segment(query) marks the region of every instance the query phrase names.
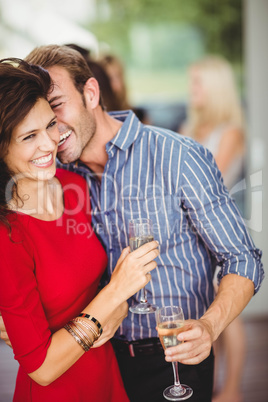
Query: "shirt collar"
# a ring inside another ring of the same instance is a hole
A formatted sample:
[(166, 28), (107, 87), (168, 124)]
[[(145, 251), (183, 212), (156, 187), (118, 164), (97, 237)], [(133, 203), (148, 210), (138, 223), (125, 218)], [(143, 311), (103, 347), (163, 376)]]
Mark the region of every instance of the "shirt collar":
[[(130, 110), (124, 111), (114, 111), (107, 113), (112, 117), (118, 120), (123, 122), (123, 124), (113, 139), (106, 144), (106, 149), (108, 154), (111, 149), (115, 144), (120, 150), (126, 151), (136, 139), (139, 133), (142, 124), (138, 118), (134, 113), (134, 112)], [(79, 160), (66, 165), (71, 166), (75, 169), (79, 169), (80, 167), (84, 167), (91, 172), (91, 169)], [(57, 161), (57, 166), (60, 167), (65, 166), (61, 162)]]
[(136, 139), (139, 133), (142, 124), (133, 111), (129, 110), (123, 111), (109, 112), (109, 115), (114, 118), (123, 122), (123, 124), (113, 139), (106, 144), (106, 148), (107, 152), (111, 149), (111, 147), (115, 145), (122, 150), (127, 150)]

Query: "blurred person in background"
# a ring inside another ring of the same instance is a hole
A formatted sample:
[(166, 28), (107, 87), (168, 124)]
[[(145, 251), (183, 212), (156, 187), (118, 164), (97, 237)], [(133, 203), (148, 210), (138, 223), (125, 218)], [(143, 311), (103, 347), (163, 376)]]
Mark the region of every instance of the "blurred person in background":
[(99, 62), (103, 67), (110, 78), (111, 85), (116, 97), (119, 104), (118, 110), (127, 110), (132, 109), (138, 117), (144, 124), (150, 124), (150, 121), (145, 109), (140, 107), (135, 107), (131, 105), (128, 98), (128, 94), (125, 75), (125, 70), (123, 64), (120, 59), (116, 56), (111, 54), (107, 55), (100, 56)]
[[(189, 136), (200, 143), (211, 151), (222, 174), (225, 184), (230, 191), (237, 182), (242, 179), (244, 171), (245, 139), (243, 114), (232, 68), (229, 62), (222, 57), (214, 56), (208, 56), (190, 65), (189, 71), (190, 83), (189, 93), (188, 118), (179, 132)], [(217, 381), (215, 385), (216, 395), (213, 402), (242, 402), (241, 384), (246, 348), (246, 338), (242, 320), (239, 316), (225, 329), (215, 344), (215, 357), (216, 381), (218, 374), (220, 351), (224, 351), (225, 359), (224, 383), (219, 391)], [(217, 292), (217, 281), (215, 281), (215, 289)], [(218, 267), (215, 276), (217, 276)]]
[(120, 103), (120, 109), (123, 110), (131, 109), (130, 103), (128, 99), (125, 75), (125, 70), (122, 63), (119, 58), (114, 55), (107, 55), (101, 56), (99, 60), (101, 64), (107, 73), (110, 78), (111, 85)]

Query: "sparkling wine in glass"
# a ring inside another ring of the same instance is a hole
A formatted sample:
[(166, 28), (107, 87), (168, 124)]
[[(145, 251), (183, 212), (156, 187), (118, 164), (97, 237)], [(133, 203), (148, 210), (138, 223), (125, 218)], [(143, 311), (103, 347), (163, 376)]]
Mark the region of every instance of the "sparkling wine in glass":
[[(145, 218), (135, 219), (129, 221), (129, 243), (131, 251), (135, 250), (144, 244), (150, 242), (154, 240), (152, 226), (152, 220)], [(147, 300), (145, 286), (141, 291), (141, 297), (139, 303), (134, 305), (130, 306), (129, 310), (133, 313), (141, 314), (145, 314), (152, 313), (156, 311), (158, 307), (155, 305), (150, 304)]]
[[(164, 349), (175, 346), (181, 343), (177, 338), (178, 334), (184, 331), (184, 315), (181, 307), (175, 306), (167, 306), (159, 309), (156, 312), (157, 331), (162, 345)], [(180, 383), (178, 371), (178, 362), (172, 362), (173, 371), (174, 375), (174, 385), (168, 387), (164, 390), (163, 395), (167, 400), (174, 401), (182, 401), (187, 399), (191, 397), (194, 391), (188, 386)]]

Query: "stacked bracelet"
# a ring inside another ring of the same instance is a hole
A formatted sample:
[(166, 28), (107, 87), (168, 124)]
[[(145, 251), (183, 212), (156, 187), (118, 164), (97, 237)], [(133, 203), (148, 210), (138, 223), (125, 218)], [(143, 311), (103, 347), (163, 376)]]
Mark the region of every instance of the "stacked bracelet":
[(72, 320), (72, 322), (81, 324), (84, 328), (88, 329), (94, 336), (94, 338), (93, 342), (95, 342), (100, 336), (100, 332), (97, 332), (95, 328), (93, 326), (90, 321), (88, 322), (80, 318), (76, 318)]
[(93, 346), (93, 342), (88, 333), (84, 331), (84, 329), (79, 325), (71, 321), (69, 324), (72, 328), (74, 330), (79, 334), (85, 343), (91, 347)]
[(89, 337), (84, 335), (76, 328), (74, 328), (74, 324), (70, 323), (66, 324), (64, 327), (73, 337), (76, 341), (83, 349), (86, 353), (88, 351), (93, 344), (89, 338)]
[[(73, 337), (76, 341), (83, 349), (86, 352), (92, 347), (94, 342), (99, 338), (103, 331), (101, 325), (98, 320), (89, 314), (81, 313), (80, 315), (69, 322), (64, 327)], [(89, 321), (87, 322), (79, 317), (87, 318)], [(93, 335), (93, 341), (91, 338), (88, 331)], [(96, 330), (91, 322), (94, 323), (97, 329)], [(87, 328), (86, 332), (83, 328)]]
[(80, 313), (78, 317), (83, 317), (88, 319), (94, 323), (97, 327), (99, 330), (99, 334), (101, 335), (103, 331), (102, 327), (99, 321), (94, 317), (90, 315), (85, 313)]

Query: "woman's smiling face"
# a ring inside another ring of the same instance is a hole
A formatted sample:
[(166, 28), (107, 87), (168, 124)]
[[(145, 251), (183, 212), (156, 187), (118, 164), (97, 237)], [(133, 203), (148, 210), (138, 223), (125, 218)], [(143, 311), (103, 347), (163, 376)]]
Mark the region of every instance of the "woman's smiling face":
[(18, 178), (25, 178), (37, 180), (49, 180), (55, 175), (56, 167), (55, 159), (56, 161), (57, 146), (59, 142), (59, 133), (55, 115), (46, 100), (41, 98), (37, 101), (35, 105), (21, 122), (15, 128), (12, 133), (12, 136), (5, 162), (13, 174), (18, 175)]

